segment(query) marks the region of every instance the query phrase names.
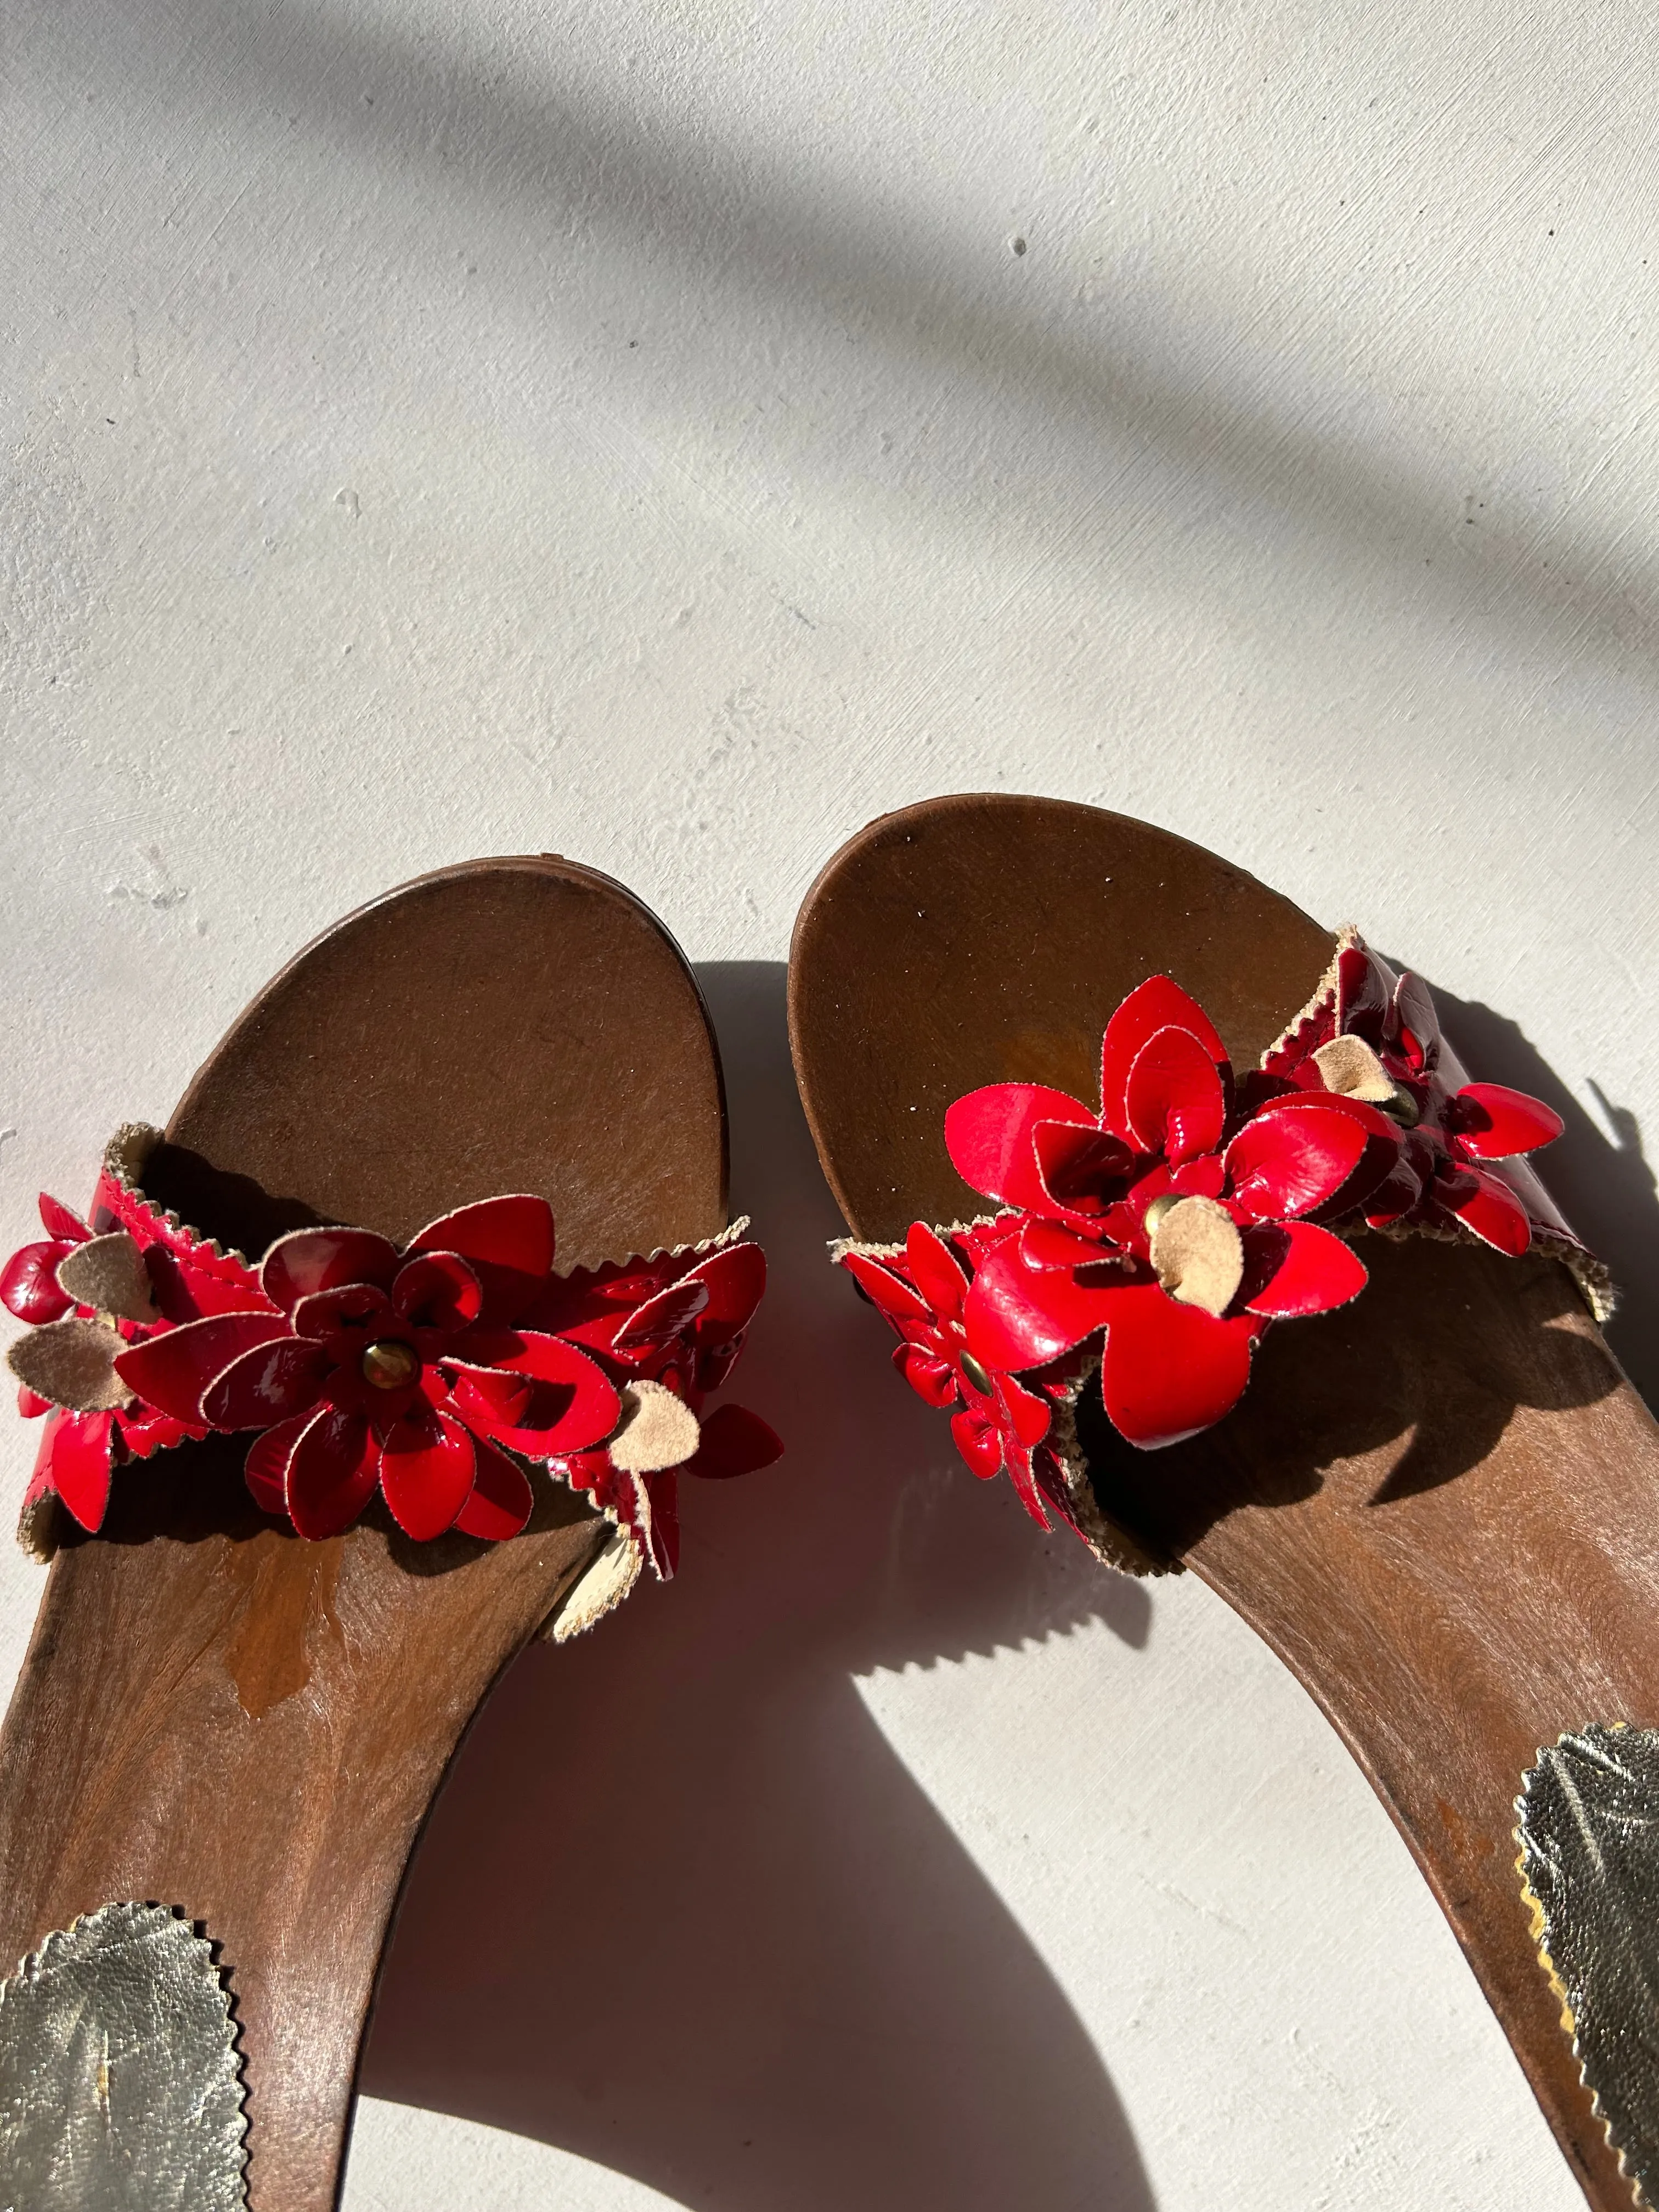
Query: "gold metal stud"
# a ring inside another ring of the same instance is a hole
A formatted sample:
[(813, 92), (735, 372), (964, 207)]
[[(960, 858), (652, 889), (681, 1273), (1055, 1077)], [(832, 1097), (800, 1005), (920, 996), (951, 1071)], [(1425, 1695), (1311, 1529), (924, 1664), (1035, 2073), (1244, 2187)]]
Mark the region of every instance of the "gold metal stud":
[(1149, 1203), (1143, 1214), (1143, 1228), (1149, 1239), (1162, 1221), (1180, 1201), (1181, 1194), (1173, 1190), (1164, 1193)]
[(388, 1391), (404, 1388), (416, 1378), (422, 1363), (410, 1346), (398, 1340), (380, 1340), (368, 1346), (362, 1356), (362, 1371), (366, 1381), (377, 1389)]
[(964, 1349), (959, 1355), (959, 1362), (963, 1373), (975, 1389), (984, 1395), (993, 1395), (994, 1388), (990, 1374), (972, 1353)]

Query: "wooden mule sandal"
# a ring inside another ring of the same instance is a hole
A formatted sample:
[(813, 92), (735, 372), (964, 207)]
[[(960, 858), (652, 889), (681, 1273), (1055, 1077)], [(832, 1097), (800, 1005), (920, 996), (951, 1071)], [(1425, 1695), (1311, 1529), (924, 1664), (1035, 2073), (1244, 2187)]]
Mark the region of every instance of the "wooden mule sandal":
[(52, 1568), (0, 1748), (0, 1958), (23, 1961), (0, 1990), (0, 2203), (40, 2211), (324, 2212), (337, 2201), (358, 2049), (405, 1861), (461, 1733), (507, 1661), (538, 1629), (565, 1638), (624, 1595), (642, 1565), (673, 1571), (677, 1474), (735, 1474), (775, 1457), (778, 1440), (740, 1407), (702, 1408), (735, 1360), (765, 1278), (761, 1250), (727, 1224), (725, 1115), (719, 1056), (696, 982), (664, 928), (617, 884), (544, 856), (485, 861), (426, 876), (353, 915), (305, 950), (250, 1006), (191, 1084), (165, 1131), (129, 1125), (112, 1139), (87, 1217), (44, 1198), (44, 1237), (10, 1260), (0, 1295), (27, 1327), (9, 1348), (25, 1412), (43, 1424), (21, 1534)]
[(1401, 1829), (1447, 1914), (1592, 2205), (1605, 2212), (1659, 2197), (1659, 1431), (1601, 1339), (1609, 1285), (1522, 1156), (1560, 1132), (1551, 1110), (1514, 1090), (1470, 1080), (1440, 1033), (1429, 991), (1224, 862), (1159, 830), (1080, 805), (997, 795), (945, 799), (882, 818), (849, 842), (819, 876), (797, 921), (789, 981), (793, 1052), (809, 1123), (851, 1234), (835, 1256), (896, 1334), (899, 1371), (951, 1424), (975, 1474), (1006, 1473), (1039, 1523), (1066, 1522), (1107, 1563), (1137, 1572), (1190, 1566), (1251, 1623), (1322, 1704)]

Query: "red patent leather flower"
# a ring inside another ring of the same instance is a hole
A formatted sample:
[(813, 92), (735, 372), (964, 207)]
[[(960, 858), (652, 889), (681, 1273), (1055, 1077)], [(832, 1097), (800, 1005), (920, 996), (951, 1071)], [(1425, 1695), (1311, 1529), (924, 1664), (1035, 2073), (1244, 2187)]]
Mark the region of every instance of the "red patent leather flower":
[(181, 1419), (222, 1431), (262, 1430), (248, 1456), (248, 1486), (267, 1510), (285, 1510), (301, 1535), (316, 1538), (338, 1534), (356, 1519), (378, 1487), (401, 1528), (423, 1540), (451, 1529), (492, 1539), (515, 1534), (528, 1520), (532, 1498), (525, 1473), (499, 1446), (541, 1460), (597, 1442), (615, 1426), (621, 1409), (615, 1389), (592, 1358), (558, 1337), (513, 1325), (549, 1285), (554, 1253), (553, 1213), (543, 1199), (509, 1195), (459, 1210), (422, 1230), (401, 1255), (386, 1239), (365, 1230), (321, 1228), (296, 1231), (272, 1245), (259, 1271), (267, 1311), (212, 1316), (121, 1355), (116, 1370), (136, 1395)]
[(442, 1217), (399, 1252), (382, 1236), (325, 1226), (278, 1239), (257, 1271), (153, 1205), (138, 1178), (160, 1133), (131, 1127), (112, 1141), (92, 1208), (101, 1234), (52, 1200), (42, 1200), (45, 1242), (23, 1248), (0, 1273), (0, 1297), (32, 1328), (8, 1349), (24, 1413), (52, 1415), (25, 1513), (53, 1493), (90, 1530), (100, 1526), (114, 1464), (212, 1431), (252, 1431), (245, 1478), (258, 1504), (309, 1537), (338, 1533), (379, 1491), (403, 1528), (421, 1539), (453, 1529), (492, 1540), (518, 1533), (532, 1509), (526, 1459), (589, 1492), (662, 1575), (674, 1570), (678, 1474), (723, 1478), (771, 1463), (782, 1447), (766, 1423), (735, 1405), (700, 1418), (705, 1397), (729, 1375), (765, 1282), (760, 1249), (734, 1239), (555, 1277), (553, 1216), (539, 1197), (495, 1198)]
[(1029, 1511), (1047, 1527), (1033, 1471), (1033, 1454), (1049, 1432), (1052, 1409), (1044, 1398), (1021, 1384), (976, 1336), (968, 1312), (969, 1279), (945, 1242), (920, 1222), (910, 1228), (904, 1249), (904, 1272), (857, 1252), (848, 1252), (843, 1264), (902, 1339), (893, 1355), (895, 1365), (916, 1393), (933, 1407), (952, 1410), (951, 1431), (958, 1449), (969, 1468), (982, 1480), (1006, 1471)]
[(1287, 1095), (1241, 1116), (1224, 1046), (1200, 1006), (1167, 977), (1155, 977), (1128, 996), (1109, 1023), (1103, 1042), (1101, 1112), (1038, 1085), (999, 1085), (968, 1095), (946, 1112), (945, 1145), (965, 1181), (1019, 1209), (1018, 1228), (989, 1248), (974, 1276), (966, 1312), (983, 1355), (1011, 1372), (1046, 1364), (1103, 1331), (1102, 1392), (1109, 1416), (1130, 1441), (1147, 1447), (1175, 1441), (1222, 1418), (1246, 1387), (1252, 1346), (1267, 1318), (1327, 1311), (1358, 1294), (1366, 1273), (1346, 1242), (1304, 1217), (1373, 1187), (1393, 1168), (1398, 1133), (1375, 1109), (1354, 1100)]
[(895, 1363), (928, 1402), (951, 1408), (958, 1449), (978, 1474), (1006, 1470), (1037, 1519), (1054, 1504), (1074, 1523), (1054, 1433), (1055, 1410), (1097, 1358), (1103, 1410), (1127, 1440), (1148, 1449), (1182, 1439), (1224, 1417), (1248, 1383), (1253, 1346), (1273, 1322), (1328, 1311), (1357, 1297), (1368, 1279), (1340, 1227), (1459, 1224), (1508, 1252), (1527, 1249), (1527, 1211), (1509, 1184), (1479, 1164), (1547, 1142), (1561, 1125), (1539, 1102), (1493, 1085), (1447, 1085), (1437, 1073), (1442, 1050), (1430, 995), (1415, 978), (1394, 979), (1356, 943), (1344, 947), (1328, 988), (1262, 1066), (1237, 1084), (1221, 1038), (1200, 1007), (1167, 976), (1152, 977), (1122, 1001), (1103, 1036), (1100, 1109), (1044, 1085), (996, 1084), (957, 1100), (945, 1116), (946, 1149), (962, 1177), (1002, 1208), (994, 1217), (941, 1235), (916, 1224), (902, 1246), (838, 1253), (901, 1338)]
[(1402, 1124), (1400, 1158), (1364, 1206), (1364, 1219), (1373, 1228), (1404, 1224), (1444, 1230), (1460, 1225), (1479, 1239), (1515, 1257), (1528, 1250), (1533, 1230), (1525, 1206), (1511, 1185), (1486, 1164), (1528, 1153), (1555, 1140), (1565, 1125), (1545, 1103), (1505, 1085), (1468, 1082), (1454, 1090), (1443, 1075), (1443, 1043), (1431, 994), (1421, 979), (1408, 971), (1395, 980), (1370, 950), (1355, 941), (1340, 951), (1329, 1004), (1264, 1064), (1269, 1076), (1286, 1079), (1310, 1095), (1340, 1094), (1379, 1104)]
[(732, 1242), (706, 1254), (665, 1255), (577, 1272), (556, 1282), (531, 1315), (590, 1352), (617, 1382), (626, 1405), (644, 1407), (655, 1442), (647, 1446), (638, 1418), (604, 1449), (562, 1452), (550, 1462), (552, 1470), (626, 1528), (661, 1577), (672, 1576), (678, 1561), (678, 1482), (682, 1474), (719, 1480), (759, 1470), (781, 1456), (784, 1446), (768, 1424), (743, 1407), (726, 1403), (700, 1420), (703, 1400), (729, 1376), (765, 1286), (765, 1257), (757, 1244)]

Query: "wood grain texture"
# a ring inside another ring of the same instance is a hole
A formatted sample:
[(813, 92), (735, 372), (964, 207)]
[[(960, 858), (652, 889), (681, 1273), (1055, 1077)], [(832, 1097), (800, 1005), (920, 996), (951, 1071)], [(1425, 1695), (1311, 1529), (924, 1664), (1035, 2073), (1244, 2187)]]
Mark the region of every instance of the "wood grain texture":
[[(1101, 1502), (1152, 1547), (1200, 1573), (1293, 1668), (1347, 1741), (1424, 1868), (1595, 2212), (1626, 2212), (1632, 2197), (1596, 2120), (1534, 1948), (1516, 1875), (1513, 1800), (1540, 1747), (1592, 1719), (1655, 1724), (1659, 1707), (1659, 1434), (1558, 1264), (1457, 1246), (1366, 1238), (1370, 1286), (1350, 1309), (1271, 1331), (1240, 1408), (1204, 1437), (1152, 1455), (1123, 1445), (1101, 1416), (1079, 1421)], [(914, 1218), (947, 1222), (985, 1209), (950, 1167), (941, 1135), (945, 1106), (973, 1086), (1020, 1077), (1097, 1098), (1100, 1032), (1121, 996), (1151, 972), (1168, 971), (1205, 1005), (1238, 1065), (1249, 1065), (1313, 992), (1330, 952), (1330, 933), (1238, 870), (1164, 832), (1088, 808), (997, 796), (947, 799), (882, 818), (836, 856), (802, 908), (791, 963), (791, 1034), (806, 1114), (848, 1224), (859, 1236), (890, 1240)]]
[[(378, 1963), (410, 1848), (463, 1730), (496, 1675), (594, 1558), (610, 1530), (578, 1498), (543, 1478), (527, 1532), (495, 1547), (456, 1536), (416, 1546), (378, 1508), (342, 1540), (307, 1545), (258, 1514), (240, 1484), (239, 1445), (214, 1437), (118, 1474), (105, 1532), (65, 1547), (52, 1568), (29, 1654), (0, 1740), (0, 1956), (9, 1965), (76, 1915), (118, 1897), (174, 1903), (204, 1923), (230, 1970), (249, 2082), (250, 2202), (256, 2212), (326, 2212), (337, 2197), (356, 2066)], [(342, 922), (298, 957), (255, 1001), (188, 1088), (150, 1188), (205, 1231), (253, 1251), (297, 1220), (347, 1219), (400, 1238), (449, 1206), (515, 1188), (545, 1194), (559, 1220), (561, 1265), (711, 1236), (726, 1219), (726, 1129), (718, 1057), (695, 983), (667, 934), (620, 886), (574, 866), (546, 858), (481, 863), (423, 878)]]

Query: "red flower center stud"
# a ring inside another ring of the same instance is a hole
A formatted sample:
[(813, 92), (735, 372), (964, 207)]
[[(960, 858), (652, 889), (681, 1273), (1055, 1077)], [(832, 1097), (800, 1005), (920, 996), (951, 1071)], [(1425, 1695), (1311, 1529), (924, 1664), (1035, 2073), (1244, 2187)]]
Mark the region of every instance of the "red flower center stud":
[(899, 1335), (894, 1364), (921, 1397), (950, 1413), (957, 1448), (976, 1476), (1007, 1474), (1031, 1515), (1047, 1528), (1052, 1512), (1075, 1528), (1082, 1468), (1073, 1415), (1078, 1395), (1097, 1373), (1104, 1413), (1127, 1443), (1146, 1449), (1173, 1443), (1224, 1419), (1248, 1386), (1254, 1346), (1273, 1323), (1329, 1312), (1359, 1296), (1368, 1279), (1354, 1241), (1365, 1231), (1466, 1236), (1517, 1255), (1538, 1237), (1569, 1261), (1598, 1310), (1608, 1295), (1605, 1273), (1562, 1222), (1518, 1158), (1559, 1136), (1561, 1121), (1540, 1101), (1492, 1084), (1451, 1084), (1431, 997), (1419, 978), (1395, 975), (1350, 932), (1310, 1007), (1251, 1072), (1237, 1079), (1220, 1036), (1200, 1006), (1166, 975), (1149, 978), (1118, 1006), (1103, 1036), (1099, 1109), (1041, 1084), (1000, 1083), (959, 1097), (945, 1115), (944, 1142), (957, 1173), (998, 1209), (965, 1226), (934, 1229), (917, 1222), (901, 1245), (838, 1244), (833, 1253)]
[(129, 1127), (111, 1142), (88, 1224), (48, 1196), (40, 1201), (45, 1238), (16, 1252), (0, 1275), (0, 1300), (30, 1328), (9, 1350), (25, 1416), (46, 1418), (41, 1449), (23, 1511), (26, 1541), (40, 1510), (55, 1498), (88, 1531), (101, 1526), (114, 1468), (210, 1431), (248, 1435), (244, 1480), (257, 1504), (308, 1539), (339, 1534), (379, 1496), (405, 1534), (426, 1541), (451, 1530), (492, 1542), (514, 1536), (530, 1520), (534, 1465), (587, 1492), (661, 1576), (676, 1565), (678, 1474), (730, 1477), (770, 1463), (782, 1447), (759, 1417), (729, 1404), (702, 1418), (704, 1400), (730, 1373), (765, 1285), (764, 1256), (735, 1229), (713, 1243), (562, 1275), (555, 1272), (555, 1218), (545, 1200), (517, 1194), (472, 1204), (428, 1224), (401, 1252), (378, 1233), (343, 1226), (303, 1229), (276, 1240), (257, 1267), (161, 1212), (144, 1196), (141, 1170), (156, 1133)]

